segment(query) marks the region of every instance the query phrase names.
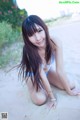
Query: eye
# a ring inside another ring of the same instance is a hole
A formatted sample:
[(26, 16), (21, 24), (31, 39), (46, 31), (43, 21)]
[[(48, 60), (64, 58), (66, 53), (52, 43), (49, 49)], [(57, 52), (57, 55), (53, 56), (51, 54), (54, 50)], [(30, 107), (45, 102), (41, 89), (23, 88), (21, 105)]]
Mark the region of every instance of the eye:
[(42, 30), (43, 29), (39, 29), (38, 32), (41, 32)]

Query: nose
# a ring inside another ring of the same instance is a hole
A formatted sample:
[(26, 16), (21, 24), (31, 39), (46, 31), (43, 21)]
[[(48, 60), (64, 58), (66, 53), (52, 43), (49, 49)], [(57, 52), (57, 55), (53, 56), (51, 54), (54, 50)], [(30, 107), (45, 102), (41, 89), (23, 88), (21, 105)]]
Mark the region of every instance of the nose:
[(40, 40), (40, 36), (36, 31), (35, 36), (36, 40), (39, 41)]

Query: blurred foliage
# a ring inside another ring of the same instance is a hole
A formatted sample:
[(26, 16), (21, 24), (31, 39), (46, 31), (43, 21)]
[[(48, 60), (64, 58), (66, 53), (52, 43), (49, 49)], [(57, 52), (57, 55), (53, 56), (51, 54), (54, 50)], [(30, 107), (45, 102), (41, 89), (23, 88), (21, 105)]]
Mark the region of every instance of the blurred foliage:
[(13, 29), (11, 24), (6, 22), (7, 21), (2, 21), (4, 22), (0, 22), (0, 68), (6, 66), (10, 61), (13, 65), (13, 62), (12, 61), (16, 62), (19, 57), (18, 57), (21, 52), (19, 54), (19, 46), (21, 49), (20, 43), (22, 43), (22, 36), (21, 31), (20, 33), (17, 29)]
[(2, 47), (3, 49), (5, 45), (10, 44), (16, 41), (21, 41), (22, 38), (21, 37), (22, 35), (20, 34), (22, 33), (17, 30), (18, 29), (13, 29), (11, 24), (10, 24), (5, 21), (4, 21), (0, 23), (0, 50)]
[(12, 24), (12, 27), (15, 27), (13, 28), (21, 26), (22, 22), (27, 16), (27, 12), (24, 10), (20, 10), (17, 6), (17, 5), (13, 3), (13, 0), (0, 0), (0, 22), (5, 21), (9, 22), (8, 23)]

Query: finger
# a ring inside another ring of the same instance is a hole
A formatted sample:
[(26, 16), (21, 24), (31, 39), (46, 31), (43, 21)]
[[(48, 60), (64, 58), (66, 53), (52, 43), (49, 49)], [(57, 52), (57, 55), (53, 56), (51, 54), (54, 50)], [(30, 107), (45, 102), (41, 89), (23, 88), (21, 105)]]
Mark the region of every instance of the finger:
[(49, 107), (49, 112), (51, 109), (55, 109), (56, 107), (57, 106), (53, 105)]
[(77, 93), (73, 93), (74, 96), (77, 96)]
[(80, 92), (75, 91), (74, 94), (75, 95), (80, 95)]
[(54, 103), (50, 106), (50, 108), (54, 108), (52, 109), (56, 108), (57, 103), (56, 102)]
[(80, 96), (80, 93), (77, 94)]
[(54, 103), (50, 103), (52, 102), (48, 103), (48, 107), (51, 108), (54, 106)]

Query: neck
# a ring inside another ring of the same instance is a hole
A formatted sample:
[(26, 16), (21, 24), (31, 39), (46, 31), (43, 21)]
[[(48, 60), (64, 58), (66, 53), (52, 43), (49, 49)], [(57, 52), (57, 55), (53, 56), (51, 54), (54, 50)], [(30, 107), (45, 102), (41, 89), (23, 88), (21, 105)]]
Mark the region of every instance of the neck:
[(45, 58), (45, 48), (42, 48), (38, 50), (38, 52), (41, 57), (41, 58)]
[(46, 46), (42, 47), (39, 47), (39, 51), (45, 50), (46, 48)]

